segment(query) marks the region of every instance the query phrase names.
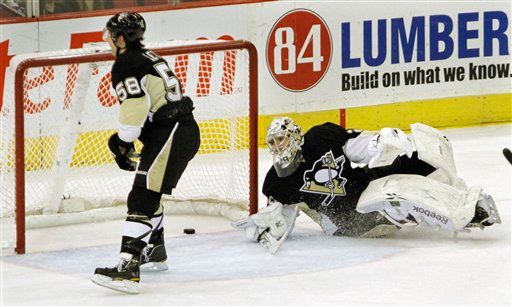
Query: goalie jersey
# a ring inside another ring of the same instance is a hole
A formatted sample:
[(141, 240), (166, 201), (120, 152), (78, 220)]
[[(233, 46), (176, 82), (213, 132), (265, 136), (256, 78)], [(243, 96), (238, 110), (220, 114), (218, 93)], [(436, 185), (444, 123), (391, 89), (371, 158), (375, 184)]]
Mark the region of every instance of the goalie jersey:
[(355, 210), (359, 197), (372, 178), (362, 167), (353, 167), (344, 152), (343, 147), (349, 139), (357, 137), (361, 131), (346, 130), (341, 126), (331, 123), (325, 123), (312, 128), (304, 134), (304, 143), (301, 147), (302, 151), (303, 161), (294, 173), (286, 177), (279, 177), (273, 165), (267, 174), (263, 186), (263, 194), (276, 200), (286, 205), (302, 203), (300, 208), (320, 225), (326, 234), (333, 235), (360, 236), (377, 225), (390, 223), (378, 213), (360, 214)]

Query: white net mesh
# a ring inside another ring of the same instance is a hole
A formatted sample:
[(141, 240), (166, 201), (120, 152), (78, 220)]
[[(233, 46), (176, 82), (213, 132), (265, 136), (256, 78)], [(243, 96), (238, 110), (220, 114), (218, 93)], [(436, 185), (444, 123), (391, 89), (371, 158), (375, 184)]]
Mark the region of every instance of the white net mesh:
[[(51, 213), (70, 211), (78, 211), (124, 203), (132, 184), (134, 173), (119, 170), (113, 160), (106, 145), (108, 138), (117, 129), (119, 105), (111, 87), (110, 70), (112, 62), (105, 61), (91, 63), (47, 66), (28, 69), (24, 75), (23, 88), (24, 102), (25, 184), (26, 214)], [(249, 190), (249, 79), (247, 50), (234, 50), (197, 53), (186, 53), (175, 56), (167, 56), (161, 53), (182, 83), (184, 93), (193, 99), (195, 106), (194, 115), (199, 124), (201, 132), (201, 145), (199, 153), (191, 162), (173, 193), (173, 197), (181, 199), (207, 199), (237, 203), (247, 207)], [(95, 50), (82, 49), (18, 56), (12, 59), (6, 83), (6, 90), (1, 111), (1, 129), (0, 164), (2, 216), (12, 216), (14, 212), (15, 185), (14, 118), (14, 72), (20, 62), (27, 58), (48, 57), (63, 57), (79, 54), (90, 54), (106, 50), (95, 46)], [(162, 44), (146, 44), (147, 48), (156, 49), (166, 46), (190, 44), (182, 41)], [(207, 41), (194, 43), (211, 43)]]

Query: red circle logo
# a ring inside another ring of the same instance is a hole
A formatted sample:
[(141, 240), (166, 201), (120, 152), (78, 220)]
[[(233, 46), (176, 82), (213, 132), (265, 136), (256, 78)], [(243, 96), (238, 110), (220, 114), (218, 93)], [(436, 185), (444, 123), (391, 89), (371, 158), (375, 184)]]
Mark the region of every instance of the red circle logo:
[(270, 72), (275, 81), (283, 88), (290, 91), (305, 91), (315, 86), (323, 77), (327, 71), (330, 64), (332, 53), (332, 43), (330, 31), (322, 18), (312, 11), (304, 9), (296, 9), (288, 12), (279, 18), (273, 27), (268, 37), (266, 53), (267, 63)]

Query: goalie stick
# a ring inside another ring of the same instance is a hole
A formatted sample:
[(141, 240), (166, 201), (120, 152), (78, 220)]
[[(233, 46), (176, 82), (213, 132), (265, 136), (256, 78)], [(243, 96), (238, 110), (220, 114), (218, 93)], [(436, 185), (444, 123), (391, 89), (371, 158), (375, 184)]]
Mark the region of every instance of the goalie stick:
[(510, 149), (508, 148), (504, 148), (502, 152), (503, 152), (503, 154), (509, 163), (512, 164), (512, 153)]

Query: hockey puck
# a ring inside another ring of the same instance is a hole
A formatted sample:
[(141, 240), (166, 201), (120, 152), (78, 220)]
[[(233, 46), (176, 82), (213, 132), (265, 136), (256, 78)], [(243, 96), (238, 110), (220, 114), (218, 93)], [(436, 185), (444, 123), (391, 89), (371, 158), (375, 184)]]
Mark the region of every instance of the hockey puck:
[(512, 153), (510, 149), (506, 148), (504, 148), (502, 152), (503, 152), (503, 154), (510, 164), (512, 164)]
[(187, 228), (182, 231), (186, 234), (195, 234), (195, 229), (191, 228)]

